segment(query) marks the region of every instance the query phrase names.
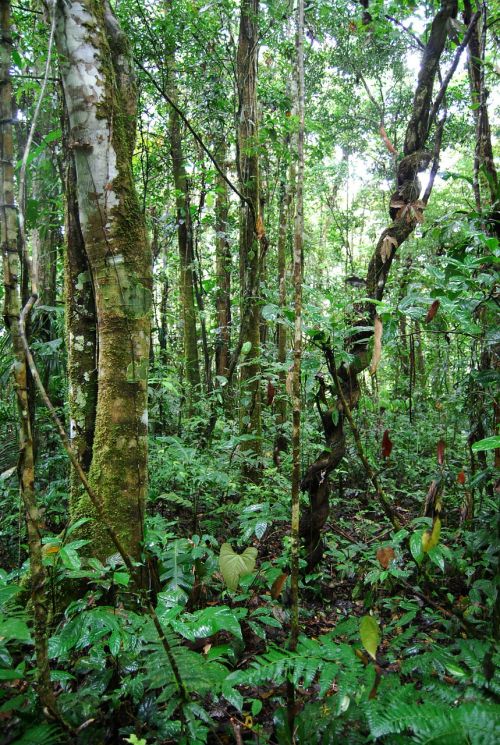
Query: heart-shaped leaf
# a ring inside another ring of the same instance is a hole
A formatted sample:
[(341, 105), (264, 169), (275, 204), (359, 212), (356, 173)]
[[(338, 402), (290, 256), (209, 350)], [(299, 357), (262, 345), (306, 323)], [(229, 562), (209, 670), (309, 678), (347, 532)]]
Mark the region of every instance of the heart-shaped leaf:
[(252, 572), (255, 566), (258, 550), (250, 546), (241, 554), (236, 554), (229, 543), (222, 544), (219, 559), (219, 566), (225, 583), (230, 591), (236, 591), (241, 577)]

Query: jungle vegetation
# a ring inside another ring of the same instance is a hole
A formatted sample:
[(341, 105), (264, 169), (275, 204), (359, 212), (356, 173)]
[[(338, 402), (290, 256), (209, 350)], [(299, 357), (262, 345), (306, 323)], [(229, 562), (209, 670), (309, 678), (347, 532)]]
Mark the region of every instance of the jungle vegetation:
[(3, 269), (0, 353), (0, 741), (2, 745), (335, 744), (494, 745), (500, 741), (500, 483), (499, 180), (494, 158), (498, 151), (500, 7), (491, 0), (0, 0), (0, 235)]

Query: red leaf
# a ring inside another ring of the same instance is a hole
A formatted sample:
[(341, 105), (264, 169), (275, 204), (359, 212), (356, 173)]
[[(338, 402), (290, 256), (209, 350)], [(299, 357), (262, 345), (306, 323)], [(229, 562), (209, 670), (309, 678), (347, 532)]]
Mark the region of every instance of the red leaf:
[(429, 308), (425, 319), (425, 323), (429, 323), (432, 321), (436, 314), (438, 310), (440, 305), (440, 301), (437, 299), (433, 301), (433, 302)]
[(442, 440), (440, 440), (437, 445), (437, 458), (439, 466), (444, 464), (445, 446), (445, 442)]
[(271, 406), (274, 400), (275, 395), (276, 391), (274, 384), (269, 379), (267, 389), (267, 406)]
[(463, 470), (461, 470), (457, 475), (457, 482), (462, 485), (465, 484), (466, 478), (465, 474)]
[(389, 430), (385, 430), (383, 434), (382, 443), (382, 456), (385, 458), (389, 458), (392, 452), (393, 444), (389, 436)]

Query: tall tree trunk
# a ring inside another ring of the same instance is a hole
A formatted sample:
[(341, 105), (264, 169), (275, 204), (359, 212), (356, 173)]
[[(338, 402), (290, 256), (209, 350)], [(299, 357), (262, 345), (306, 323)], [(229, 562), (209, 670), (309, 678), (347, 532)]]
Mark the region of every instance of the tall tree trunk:
[(42, 703), (52, 715), (59, 716), (51, 683), (47, 641), (48, 609), (46, 586), (46, 572), (43, 562), (41, 526), (43, 521), (37, 504), (35, 488), (35, 472), (32, 427), (29, 400), (29, 374), (20, 328), (22, 298), (21, 289), (23, 276), (22, 259), (18, 242), (18, 224), (15, 200), (13, 128), (14, 117), (12, 88), (10, 74), (12, 43), (10, 19), (10, 1), (1, 0), (0, 5), (0, 198), (2, 206), (0, 212), (0, 239), (3, 263), (4, 303), (3, 313), (6, 327), (10, 333), (14, 358), (13, 372), (19, 415), (19, 440), (20, 446), (18, 469), (21, 496), (25, 512), (30, 563), (30, 586), (34, 623), (34, 636), (39, 696)]
[(294, 240), (293, 253), (293, 276), (295, 321), (294, 328), (292, 391), (292, 514), (291, 527), (292, 551), (291, 591), (292, 595), (291, 646), (292, 650), (296, 649), (299, 631), (298, 607), (300, 494), (301, 448), (301, 373), (302, 351), (302, 285), (303, 263), (304, 227), (303, 192), (304, 186), (304, 139), (305, 135), (304, 66), (304, 0), (298, 0), (296, 15), (296, 66), (294, 84), (294, 108), (298, 121), (298, 130), (296, 136), (296, 146), (297, 174), (295, 189)]
[[(282, 167), (280, 183), (277, 252), (277, 261), (279, 297), (279, 306), (281, 314), (287, 306), (287, 291), (286, 280), (287, 266), (286, 255), (291, 197), (290, 181), (287, 176), (285, 163)], [(276, 400), (276, 426), (277, 430), (274, 448), (274, 461), (278, 466), (280, 459), (280, 455), (287, 447), (286, 425), (287, 415), (286, 378), (288, 373), (285, 369), (286, 359), (286, 342), (287, 338), (286, 327), (284, 323), (277, 323), (277, 359), (280, 366), (278, 376), (278, 394)], [(285, 143), (288, 149), (289, 137)]]
[[(144, 503), (147, 480), (147, 381), (149, 354), (152, 271), (144, 220), (133, 184), (131, 162), (135, 139), (136, 109), (136, 88), (129, 60), (127, 43), (107, 0), (80, 0), (57, 4), (56, 42), (60, 56), (61, 74), (69, 120), (69, 146), (74, 156), (76, 177), (75, 190), (79, 223), (95, 299), (97, 318), (97, 403), (89, 480), (102, 499), (108, 517), (129, 554), (138, 558), (143, 535)], [(103, 559), (116, 550), (102, 522), (96, 519), (82, 528), (92, 539), (91, 552)], [(86, 494), (82, 494), (72, 516), (97, 516)], [(76, 348), (84, 343), (84, 336), (74, 339)]]
[(254, 435), (255, 439), (247, 439), (241, 446), (248, 456), (243, 472), (250, 479), (257, 480), (260, 470), (259, 460), (261, 452), (260, 331), (259, 283), (260, 251), (258, 236), (263, 230), (260, 207), (258, 136), (257, 79), (258, 43), (258, 0), (242, 0), (241, 7), (237, 61), (237, 76), (239, 103), (238, 120), (238, 163), (241, 192), (247, 200), (241, 205), (239, 250), (240, 262), (241, 333), (241, 341), (250, 346), (241, 365), (242, 402), (241, 407), (241, 434)]
[[(216, 361), (216, 375), (226, 377), (228, 373), (231, 335), (231, 248), (228, 234), (229, 230), (228, 222), (229, 210), (228, 189), (226, 181), (218, 173), (217, 184), (217, 194), (215, 208), (215, 226), (216, 238), (215, 242), (216, 254), (216, 268), (217, 288), (216, 301), (217, 323), (217, 335), (215, 355)], [(221, 167), (225, 169), (226, 155), (226, 145), (222, 140), (217, 149), (217, 158)]]
[[(368, 266), (366, 284), (368, 297), (375, 301), (382, 299), (388, 275), (396, 250), (412, 233), (417, 223), (415, 211), (420, 189), (418, 173), (430, 164), (432, 155), (424, 150), (431, 125), (432, 94), (440, 58), (446, 43), (450, 19), (457, 14), (457, 0), (441, 0), (440, 8), (433, 21), (428, 41), (425, 47), (404, 144), (404, 156), (397, 166), (397, 190), (391, 200), (390, 215), (393, 222), (381, 235)], [(326, 444), (326, 448), (308, 468), (302, 479), (302, 489), (309, 494), (310, 506), (301, 519), (301, 534), (306, 544), (308, 564), (313, 567), (321, 558), (323, 549), (321, 531), (329, 515), (329, 476), (345, 455), (344, 410), (342, 398), (347, 402), (350, 410), (356, 407), (360, 396), (359, 374), (368, 367), (370, 359), (368, 348), (372, 333), (362, 330), (352, 335), (346, 344), (354, 359), (349, 365), (341, 364), (335, 373), (330, 369), (331, 381), (339, 380), (343, 392), (328, 402), (324, 381), (320, 386), (316, 400), (322, 423)], [(376, 305), (368, 303), (362, 308), (363, 316), (359, 324), (365, 326), (375, 321)], [(328, 365), (333, 357), (330, 342), (324, 342), (324, 352)]]
[[(484, 70), (485, 43), (487, 18), (486, 13), (486, 7), (484, 3), (481, 24), (477, 23), (473, 28), (468, 47), (468, 63), (469, 79), (476, 129), (476, 138), (474, 164), (474, 187), (477, 209), (481, 210), (482, 203), (481, 192), (481, 181), (488, 193), (488, 201), (493, 205), (498, 201), (498, 178), (495, 166), (492, 146), (491, 133), (487, 105), (488, 92), (485, 87)], [(464, 10), (463, 17), (466, 25), (470, 25), (473, 14), (472, 4), (470, 0), (464, 0)], [(494, 217), (496, 221), (495, 226), (496, 235), (500, 238), (500, 227), (499, 214)], [(483, 166), (486, 176), (481, 177), (480, 170)]]
[[(169, 117), (169, 130), (173, 175), (176, 194), (177, 226), (180, 272), (180, 300), (181, 304), (185, 375), (187, 390), (188, 409), (199, 393), (200, 379), (196, 322), (194, 260), (194, 243), (193, 228), (190, 207), (190, 196), (182, 145), (181, 124), (179, 115), (174, 108), (170, 106)], [(175, 63), (175, 41), (169, 50), (167, 62), (168, 86), (168, 95), (174, 103), (178, 103)]]

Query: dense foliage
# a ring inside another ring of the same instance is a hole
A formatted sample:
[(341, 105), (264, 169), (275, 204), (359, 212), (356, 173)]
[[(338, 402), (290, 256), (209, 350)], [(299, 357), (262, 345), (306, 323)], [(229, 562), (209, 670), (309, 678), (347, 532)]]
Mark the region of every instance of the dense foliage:
[[(0, 330), (0, 742), (6, 745), (214, 743), (417, 743), (493, 745), (500, 740), (500, 515), (498, 510), (500, 451), (498, 288), (500, 190), (492, 154), (498, 149), (498, 10), (493, 3), (310, 0), (213, 0), (136, 0), (2, 3), (2, 90), (11, 85), (14, 99), (14, 174), (21, 217), (18, 242), (19, 276), (9, 268), (7, 216), (2, 219), (4, 325)], [(83, 27), (86, 62), (103, 73), (95, 88), (107, 92), (94, 120), (110, 128), (117, 156), (102, 192), (90, 179), (92, 145), (77, 139), (71, 96), (86, 76), (71, 66), (71, 12), (93, 14)], [(35, 272), (38, 296), (25, 333), (41, 382), (27, 374), (29, 412), (19, 413), (17, 319), (10, 300), (15, 281), (24, 306)], [(31, 504), (26, 497), (26, 436), (22, 416), (32, 421), (35, 482)], [(301, 522), (291, 526), (291, 506), (299, 466)], [(62, 422), (81, 472), (69, 462), (54, 415)], [(304, 69), (304, 173), (301, 177), (301, 63)], [(99, 409), (117, 374), (115, 406)], [(427, 108), (420, 110), (426, 76), (434, 63)], [(99, 213), (108, 195), (117, 226)], [(418, 147), (411, 145), (424, 118), (428, 122)], [(109, 358), (102, 352), (103, 334), (111, 340)], [(303, 228), (296, 215), (303, 187)], [(35, 570), (37, 540), (41, 557), (40, 576)], [(116, 431), (126, 410), (128, 430)], [(86, 177), (87, 213), (80, 193)], [(90, 338), (94, 357), (82, 358)], [(251, 89), (253, 52), (258, 73)], [(257, 123), (246, 116), (254, 103)], [(138, 110), (130, 102), (137, 85)]]

